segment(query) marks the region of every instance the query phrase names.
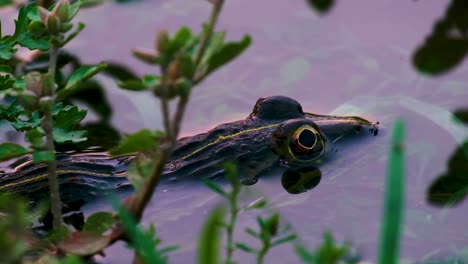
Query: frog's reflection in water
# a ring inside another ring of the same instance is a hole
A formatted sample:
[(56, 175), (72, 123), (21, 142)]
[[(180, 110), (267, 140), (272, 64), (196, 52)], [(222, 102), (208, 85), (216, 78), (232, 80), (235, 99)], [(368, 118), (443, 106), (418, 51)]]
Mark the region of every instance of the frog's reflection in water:
[(293, 194), (299, 194), (305, 192), (314, 188), (320, 183), (322, 175), (320, 169), (316, 167), (305, 167), (298, 169), (288, 169), (282, 174), (281, 181), (283, 187), (288, 193)]

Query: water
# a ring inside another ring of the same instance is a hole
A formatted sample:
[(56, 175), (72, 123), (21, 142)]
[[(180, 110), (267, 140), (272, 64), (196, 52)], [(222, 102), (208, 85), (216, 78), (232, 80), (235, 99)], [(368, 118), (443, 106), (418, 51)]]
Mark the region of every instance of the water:
[[(182, 127), (183, 136), (203, 132), (217, 124), (245, 118), (259, 97), (279, 94), (296, 98), (308, 112), (359, 115), (382, 124), (380, 135), (340, 149), (333, 160), (322, 166), (322, 181), (315, 189), (300, 195), (287, 194), (281, 186), (279, 175), (260, 180), (244, 197), (245, 203), (263, 196), (272, 203), (273, 210), (278, 210), (310, 248), (319, 245), (324, 229), (330, 229), (339, 241), (351, 240), (366, 259), (375, 260), (379, 231), (390, 130), (395, 118), (402, 118), (407, 128), (406, 144), (407, 168), (405, 223), (401, 256), (409, 260), (456, 254), (468, 246), (468, 204), (465, 200), (454, 208), (441, 209), (431, 206), (426, 200), (426, 192), (431, 182), (446, 171), (446, 161), (468, 134), (468, 130), (452, 121), (450, 111), (465, 105), (468, 94), (467, 62), (448, 74), (438, 78), (419, 76), (410, 63), (412, 53), (430, 32), (434, 21), (445, 13), (445, 3), (421, 1), (362, 1), (357, 5), (351, 1), (339, 1), (328, 15), (322, 17), (309, 9), (304, 1), (256, 0), (227, 1), (217, 27), (227, 31), (227, 39), (238, 40), (246, 33), (252, 34), (253, 44), (244, 55), (206, 80), (193, 92)], [(140, 74), (153, 73), (155, 69), (137, 62), (129, 52), (134, 47), (153, 47), (155, 33), (162, 29), (173, 32), (183, 24), (197, 29), (208, 16), (211, 6), (205, 1), (143, 1), (126, 5), (110, 4), (81, 12), (78, 19), (89, 25), (69, 47), (70, 52), (79, 53), (83, 62), (88, 63), (110, 60), (128, 65)], [(222, 199), (202, 185), (183, 182), (159, 187), (144, 216), (143, 225), (154, 223), (165, 245), (176, 244), (182, 248), (170, 254), (171, 263), (194, 263), (199, 230), (209, 210)], [(162, 127), (158, 104), (148, 94), (120, 91), (110, 79), (100, 79), (106, 84), (107, 94), (114, 108), (112, 123), (122, 132), (132, 132), (144, 127), (158, 129)], [(122, 243), (107, 249), (103, 263), (129, 263), (133, 255)], [(275, 249), (266, 258), (265, 263), (299, 263), (289, 244)], [(255, 244), (242, 230), (247, 226), (255, 227), (256, 212), (241, 213), (235, 236), (237, 240)], [(235, 257), (240, 263), (254, 263), (254, 257), (237, 251)], [(86, 208), (91, 211), (108, 208), (105, 203)]]

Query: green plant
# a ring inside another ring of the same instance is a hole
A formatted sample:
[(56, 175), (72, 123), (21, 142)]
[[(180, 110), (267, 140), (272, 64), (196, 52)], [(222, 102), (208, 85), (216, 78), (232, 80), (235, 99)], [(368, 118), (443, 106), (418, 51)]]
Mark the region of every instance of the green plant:
[(324, 233), (324, 241), (314, 252), (310, 252), (304, 245), (298, 244), (295, 246), (295, 250), (296, 254), (300, 257), (303, 263), (316, 264), (327, 264), (346, 263), (350, 264), (357, 263), (359, 259), (356, 257), (350, 257), (349, 254), (350, 249), (350, 245), (347, 241), (342, 245), (337, 245), (330, 230)]
[[(72, 129), (86, 116), (86, 110), (80, 110), (75, 106), (64, 106), (61, 102), (69, 92), (77, 88), (80, 83), (90, 78), (104, 68), (105, 64), (94, 66), (85, 66), (75, 71), (69, 78), (65, 87), (57, 91), (56, 78), (57, 57), (60, 49), (79, 34), (85, 25), (81, 23), (72, 31), (74, 26), (71, 21), (79, 11), (80, 2), (70, 5), (67, 0), (62, 0), (48, 10), (33, 3), (20, 9), (18, 18), (15, 22), (16, 27), (13, 35), (0, 36), (0, 70), (4, 73), (0, 79), (1, 95), (16, 98), (10, 105), (0, 107), (0, 117), (9, 121), (16, 130), (25, 132), (26, 139), (30, 144), (30, 149), (11, 143), (0, 144), (0, 161), (32, 152), (34, 162), (47, 162), (50, 197), (50, 204), (54, 228), (58, 228), (62, 225), (61, 206), (58, 181), (56, 175), (55, 148), (54, 143), (79, 142), (86, 140), (86, 132)], [(8, 62), (17, 51), (17, 45), (30, 49), (49, 52), (49, 65), (47, 73), (31, 72), (24, 76), (13, 76)]]

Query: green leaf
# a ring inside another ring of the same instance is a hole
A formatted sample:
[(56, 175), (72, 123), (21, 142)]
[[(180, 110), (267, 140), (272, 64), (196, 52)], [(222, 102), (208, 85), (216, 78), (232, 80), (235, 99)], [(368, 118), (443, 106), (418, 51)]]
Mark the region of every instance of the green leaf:
[(57, 96), (57, 100), (60, 101), (64, 99), (74, 92), (74, 89), (78, 88), (80, 83), (81, 83), (87, 80), (92, 77), (100, 71), (104, 69), (106, 66), (105, 62), (97, 65), (92, 65), (82, 66), (78, 69), (73, 72), (68, 80), (68, 81), (64, 89), (58, 91)]
[(33, 154), (33, 160), (35, 163), (50, 162), (54, 161), (55, 159), (55, 153), (52, 151), (44, 150), (40, 150), (42, 151), (34, 151)]
[(279, 239), (271, 243), (271, 247), (277, 246), (279, 245), (293, 241), (297, 238), (297, 236), (296, 234), (293, 234), (289, 235), (285, 237)]
[(20, 8), (19, 14), (17, 20), (15, 20), (15, 32), (8, 41), (17, 41), (17, 40), (22, 34), (27, 32), (28, 24), (29, 24), (28, 13), (35, 8), (36, 8), (36, 4), (35, 3), (31, 3), (24, 7)]
[(0, 144), (0, 161), (4, 161), (9, 159), (27, 154), (29, 151), (28, 149), (20, 145), (12, 143), (6, 142), (8, 143), (4, 143)]
[[(12, 73), (12, 68), (8, 65), (0, 65), (0, 72), (7, 73)], [(0, 89), (4, 89), (4, 87), (1, 87)]]
[(50, 42), (48, 37), (35, 37), (30, 33), (23, 33), (18, 40), (19, 44), (23, 47), (25, 47), (31, 50), (35, 50), (36, 49), (41, 51), (45, 51), (49, 50), (50, 46)]
[(97, 6), (102, 4), (108, 1), (106, 0), (80, 0), (80, 8), (88, 8)]
[(32, 113), (30, 118), (27, 120), (23, 120), (18, 117), (13, 121), (10, 123), (16, 130), (20, 131), (24, 131), (35, 128), (39, 126), (40, 126), (40, 121), (39, 114), (37, 111)]
[(221, 232), (222, 230), (220, 225), (223, 221), (225, 213), (223, 207), (219, 206), (210, 212), (202, 228), (201, 232), (199, 236), (198, 249), (198, 264), (217, 264), (221, 263), (220, 255), (221, 241)]
[(110, 151), (111, 156), (130, 154), (138, 152), (151, 151), (155, 149), (159, 146), (159, 139), (165, 134), (160, 131), (155, 131), (147, 129), (144, 129), (139, 131), (132, 134), (128, 134), (124, 136), (124, 138), (118, 146), (114, 149)]
[(235, 244), (236, 248), (237, 248), (245, 252), (250, 253), (256, 253), (257, 251), (257, 250), (251, 247), (246, 244), (241, 242), (238, 242)]
[(83, 228), (83, 231), (98, 234), (102, 234), (106, 231), (111, 228), (114, 223), (114, 218), (112, 213), (108, 212), (97, 212), (88, 217)]
[[(217, 32), (212, 32), (212, 34), (208, 44), (204, 55), (201, 63), (205, 66), (206, 63), (212, 56), (214, 54), (220, 50), (223, 47), (225, 39), (225, 35), (226, 35), (224, 31), (221, 31)], [(207, 34), (207, 28), (204, 28), (204, 33), (201, 34)], [(199, 48), (201, 47), (197, 47), (197, 49)]]
[(81, 1), (76, 1), (75, 3), (69, 6), (69, 9), (68, 13), (69, 13), (68, 19), (69, 21), (73, 19), (76, 15), (80, 9), (81, 5)]
[(127, 90), (136, 91), (140, 91), (147, 90), (149, 87), (145, 85), (145, 84), (143, 81), (139, 80), (126, 80), (128, 81), (123, 81), (118, 83), (118, 86), (123, 89)]
[(53, 131), (54, 140), (58, 143), (63, 143), (70, 142), (77, 143), (82, 142), (87, 140), (87, 131), (81, 130), (75, 131), (71, 131), (60, 128), (55, 128), (54, 126)]
[(383, 212), (382, 219), (379, 255), (379, 264), (394, 264), (398, 262), (399, 256), (400, 235), (402, 227), (402, 223), (404, 202), (404, 181), (405, 177), (404, 164), (404, 124), (402, 120), (397, 120), (394, 125), (392, 136), (390, 155), (387, 172)]
[(182, 26), (174, 36), (170, 42), (170, 43), (167, 54), (172, 55), (175, 53), (180, 51), (192, 38), (192, 33), (189, 27)]
[(165, 259), (156, 249), (156, 243), (153, 238), (151, 234), (153, 232), (145, 232), (140, 229), (136, 221), (132, 215), (123, 207), (119, 204), (117, 199), (115, 198), (111, 200), (114, 208), (117, 212), (121, 220), (122, 225), (124, 226), (127, 231), (131, 241), (132, 246), (139, 254), (144, 261), (144, 263), (149, 263), (160, 264), (167, 263)]
[(152, 75), (148, 74), (149, 75), (144, 75), (143, 79), (143, 83), (147, 89), (151, 89), (160, 84), (161, 77), (156, 75)]
[[(66, 130), (72, 129), (75, 125), (79, 124), (80, 121), (84, 119), (87, 113), (87, 110), (83, 109), (78, 109), (78, 107), (77, 106), (67, 105), (59, 110), (59, 111), (53, 114), (54, 122), (54, 127), (56, 128), (60, 128)], [(57, 106), (60, 107), (62, 106)]]
[(17, 49), (13, 48), (15, 44), (15, 42), (4, 41), (0, 41), (0, 58), (6, 60), (10, 60), (12, 57), (15, 52), (16, 54)]
[(245, 230), (245, 232), (255, 238), (260, 238), (260, 236), (257, 232), (252, 229), (248, 227)]
[(213, 191), (219, 194), (224, 197), (227, 197), (228, 195), (222, 188), (212, 181), (208, 179), (204, 179), (202, 180), (205, 185)]
[(30, 143), (32, 148), (37, 149), (42, 149), (44, 145), (43, 137), (45, 134), (41, 127), (37, 127), (26, 131), (26, 132), (25, 136), (26, 140)]
[(224, 45), (220, 50), (216, 52), (208, 59), (207, 64), (207, 68), (204, 74), (205, 77), (220, 67), (228, 63), (235, 58), (241, 54), (251, 43), (251, 37), (247, 35), (239, 42), (231, 42)]

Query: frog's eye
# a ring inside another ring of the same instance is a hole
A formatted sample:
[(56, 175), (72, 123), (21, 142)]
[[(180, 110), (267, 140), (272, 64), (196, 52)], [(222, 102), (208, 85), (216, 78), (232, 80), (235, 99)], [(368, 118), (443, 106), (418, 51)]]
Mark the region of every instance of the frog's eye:
[(325, 141), (316, 124), (310, 120), (304, 119), (293, 119), (282, 123), (278, 128), (273, 135), (276, 142), (277, 150), (280, 155), (293, 162), (309, 162), (321, 156), (325, 149)]

